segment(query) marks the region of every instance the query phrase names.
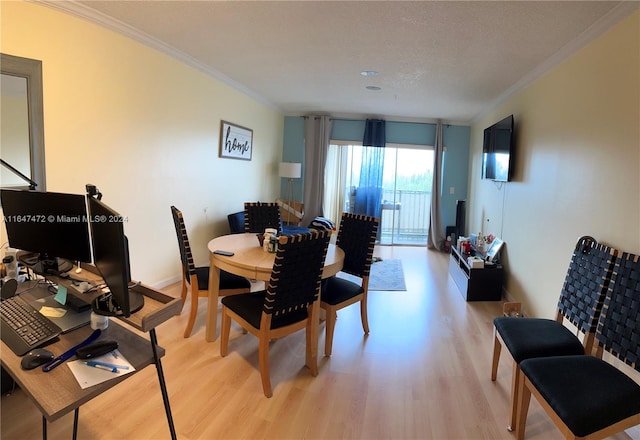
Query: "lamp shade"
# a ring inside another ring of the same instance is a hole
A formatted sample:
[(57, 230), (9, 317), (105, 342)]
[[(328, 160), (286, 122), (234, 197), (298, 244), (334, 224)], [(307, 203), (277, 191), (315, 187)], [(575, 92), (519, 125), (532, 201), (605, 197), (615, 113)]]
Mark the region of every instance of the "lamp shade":
[(301, 178), (301, 163), (280, 162), (279, 167), (279, 176), (285, 178)]

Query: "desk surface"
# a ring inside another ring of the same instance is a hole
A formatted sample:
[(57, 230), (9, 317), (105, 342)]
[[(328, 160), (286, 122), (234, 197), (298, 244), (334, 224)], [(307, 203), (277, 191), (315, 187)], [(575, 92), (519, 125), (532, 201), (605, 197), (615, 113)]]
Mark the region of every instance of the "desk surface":
[[(82, 389), (66, 363), (45, 374), (40, 367), (26, 371), (21, 368), (21, 357), (17, 356), (4, 343), (0, 341), (0, 362), (48, 420), (53, 421), (73, 410), (136, 373), (154, 362), (154, 357), (150, 341), (118, 322), (120, 320), (143, 332), (152, 331), (155, 327), (178, 313), (181, 307), (180, 299), (170, 297), (143, 285), (139, 285), (133, 289), (145, 295), (145, 303), (143, 308), (128, 318), (110, 318), (108, 328), (102, 332), (99, 340), (116, 340), (119, 344), (119, 351), (137, 369), (133, 373), (121, 376), (86, 389)], [(85, 340), (93, 331), (88, 325), (62, 335), (57, 341), (44, 347), (58, 356)], [(82, 278), (95, 279), (95, 267), (83, 264)], [(52, 281), (69, 286), (70, 281), (57, 277), (49, 277)], [(90, 301), (98, 294), (82, 294), (81, 298)], [(164, 356), (164, 350), (158, 346), (158, 357)], [(75, 294), (74, 289), (68, 288), (69, 294)], [(77, 359), (73, 357), (70, 361)]]
[[(269, 281), (275, 259), (275, 253), (266, 253), (259, 244), (256, 234), (250, 233), (227, 235), (215, 238), (208, 243), (208, 248), (211, 253), (211, 265), (220, 269), (252, 279)], [(331, 243), (328, 249), (322, 276), (326, 278), (334, 275), (342, 268), (344, 261), (344, 251)], [(214, 254), (214, 250), (224, 250), (234, 252), (234, 255), (230, 257)]]
[[(0, 343), (0, 359), (3, 366), (11, 375), (48, 420), (53, 421), (78, 407), (132, 375), (153, 363), (154, 359), (149, 340), (145, 339), (126, 328), (114, 319), (110, 319), (108, 328), (102, 332), (99, 340), (116, 340), (119, 344), (119, 350), (126, 359), (135, 367), (136, 371), (130, 374), (118, 377), (86, 389), (81, 389), (66, 362), (46, 374), (40, 367), (26, 371), (20, 367), (21, 357), (15, 355), (4, 343)], [(83, 341), (93, 332), (89, 325), (60, 336), (58, 341), (45, 347), (57, 356)], [(164, 350), (159, 348), (159, 356), (164, 355)]]
[[(140, 310), (127, 318), (123, 317), (117, 318), (143, 332), (147, 332), (179, 313), (182, 307), (182, 303), (180, 298), (173, 298), (155, 290), (143, 284), (140, 284), (130, 289), (144, 295), (144, 307)], [(53, 282), (67, 287), (69, 294), (73, 294), (90, 303), (101, 294), (97, 292), (93, 293), (79, 294), (76, 289), (72, 284), (72, 280), (55, 276), (46, 277)], [(102, 282), (94, 265), (82, 263), (83, 271), (79, 274), (73, 274), (74, 278), (82, 280)]]

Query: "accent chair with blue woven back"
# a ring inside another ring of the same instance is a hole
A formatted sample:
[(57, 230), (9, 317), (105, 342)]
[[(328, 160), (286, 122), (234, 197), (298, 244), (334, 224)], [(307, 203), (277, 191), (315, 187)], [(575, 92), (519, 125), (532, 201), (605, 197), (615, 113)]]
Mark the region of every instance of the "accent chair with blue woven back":
[(330, 356), (332, 351), (334, 332), (337, 316), (337, 311), (350, 305), (360, 302), (362, 326), (365, 334), (369, 333), (367, 310), (368, 285), (375, 244), (379, 223), (379, 218), (349, 213), (342, 213), (336, 244), (345, 252), (344, 264), (341, 271), (360, 278), (361, 284), (336, 276), (329, 278), (323, 282), (320, 305), (326, 312), (325, 356)]
[(245, 232), (245, 228), (244, 211), (240, 211), (228, 215), (227, 217), (229, 225), (230, 233), (233, 234), (239, 234)]
[[(524, 359), (568, 355), (580, 355), (591, 352), (593, 346), (596, 327), (618, 251), (598, 243), (591, 237), (582, 237), (577, 243), (571, 259), (558, 304), (556, 319), (499, 317), (494, 319), (494, 341), (491, 380), (496, 381), (499, 360), (502, 345), (506, 346), (513, 360), (513, 364), (509, 430), (513, 430), (516, 418), (521, 363)], [(583, 335), (582, 341), (567, 327), (563, 325), (565, 319), (574, 325)]]
[(331, 231), (314, 231), (305, 234), (283, 235), (278, 238), (278, 246), (270, 279), (265, 290), (249, 294), (236, 295), (223, 298), (220, 350), (221, 356), (226, 356), (228, 351), (231, 322), (232, 318), (246, 330), (259, 338), (258, 358), (263, 389), (266, 398), (273, 395), (270, 376), (269, 357), (269, 341), (294, 333), (306, 327), (306, 365), (316, 377), (318, 373), (317, 357), (318, 345), (319, 301), (321, 277), (331, 234)]
[[(537, 400), (566, 438), (601, 439), (640, 424), (640, 348), (640, 256), (623, 252), (616, 262), (597, 327), (596, 336), (597, 346), (596, 355), (559, 356), (548, 358), (535, 358), (523, 360), (520, 365), (519, 397), (516, 430), (517, 438), (523, 440), (531, 393), (535, 395)], [(635, 381), (617, 367), (601, 358), (604, 351), (608, 353), (608, 359), (615, 358), (631, 367), (629, 373), (635, 375)]]

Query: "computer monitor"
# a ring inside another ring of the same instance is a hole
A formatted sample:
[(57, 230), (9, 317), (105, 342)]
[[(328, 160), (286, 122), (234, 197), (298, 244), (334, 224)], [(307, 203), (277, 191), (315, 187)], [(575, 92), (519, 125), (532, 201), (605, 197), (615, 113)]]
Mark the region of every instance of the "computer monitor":
[(74, 261), (91, 262), (91, 255), (85, 196), (73, 194), (9, 189), (1, 189), (0, 199), (10, 247), (38, 254), (33, 270), (42, 274), (56, 274), (71, 269), (73, 263), (59, 260), (64, 259)]
[(93, 304), (93, 311), (99, 314), (111, 316), (123, 316), (127, 317), (144, 306), (144, 298), (142, 294), (130, 290), (130, 268), (127, 238), (124, 233), (122, 217), (118, 213), (96, 198), (89, 197), (88, 201), (90, 230), (93, 249), (94, 263), (107, 286), (110, 292), (97, 298)]

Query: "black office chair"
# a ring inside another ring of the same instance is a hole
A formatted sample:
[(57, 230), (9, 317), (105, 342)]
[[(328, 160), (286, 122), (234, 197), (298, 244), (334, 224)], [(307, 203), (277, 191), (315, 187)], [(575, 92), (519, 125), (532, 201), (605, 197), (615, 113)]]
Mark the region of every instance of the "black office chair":
[(244, 202), (244, 231), (251, 233), (263, 233), (266, 228), (272, 228), (277, 229), (279, 236), (282, 231), (282, 224), (280, 208), (278, 204), (274, 202)]
[(345, 257), (342, 272), (361, 278), (361, 284), (356, 283), (340, 277), (331, 277), (323, 282), (321, 297), (321, 308), (326, 309), (326, 322), (325, 355), (329, 357), (332, 353), (332, 345), (335, 325), (337, 317), (337, 311), (350, 305), (360, 302), (362, 326), (365, 334), (369, 333), (367, 310), (367, 301), (369, 277), (379, 222), (378, 218), (344, 212), (342, 215), (336, 245), (344, 251)]
[(317, 356), (320, 282), (330, 237), (332, 231), (316, 231), (305, 234), (280, 236), (272, 274), (266, 290), (250, 294), (236, 295), (223, 298), (220, 350), (221, 357), (227, 355), (229, 342), (231, 319), (237, 322), (246, 330), (259, 338), (259, 363), (264, 394), (268, 397), (272, 396), (269, 365), (269, 342), (297, 331), (306, 328), (306, 365), (314, 376), (318, 375)]
[[(183, 268), (182, 273), (182, 285), (181, 298), (183, 307), (186, 300), (187, 292), (187, 285), (191, 285), (191, 309), (187, 325), (183, 337), (188, 338), (191, 334), (197, 314), (199, 297), (208, 297), (209, 271), (209, 266), (196, 267), (194, 261), (191, 251), (182, 212), (172, 205), (171, 209), (179, 245), (181, 260)], [(251, 285), (250, 281), (243, 277), (220, 270), (220, 296), (246, 293), (250, 292)]]
[[(579, 355), (592, 352), (596, 327), (618, 251), (597, 243), (590, 237), (582, 237), (576, 244), (561, 292), (555, 320), (550, 319), (501, 317), (494, 319), (494, 341), (491, 380), (496, 381), (499, 360), (502, 345), (506, 346), (514, 362), (512, 381), (510, 422), (507, 429), (512, 430), (515, 423), (517, 407), (520, 364), (524, 359), (565, 355)], [(564, 318), (572, 323), (583, 336), (582, 341), (563, 324)]]
[(640, 368), (640, 256), (624, 253), (616, 262), (613, 278), (608, 289), (596, 333), (598, 357), (586, 355), (528, 359), (521, 362), (520, 367), (521, 373), (516, 434), (518, 439), (524, 438), (527, 413), (532, 393), (566, 438), (602, 439), (636, 425), (640, 424), (640, 386), (637, 382), (640, 378), (636, 373), (636, 381), (602, 358), (602, 353), (606, 352), (633, 368), (635, 374)]

